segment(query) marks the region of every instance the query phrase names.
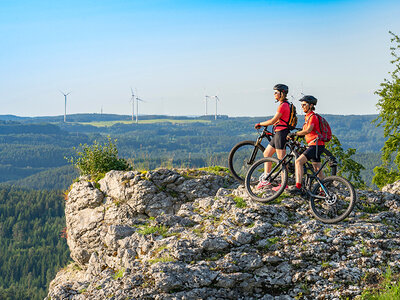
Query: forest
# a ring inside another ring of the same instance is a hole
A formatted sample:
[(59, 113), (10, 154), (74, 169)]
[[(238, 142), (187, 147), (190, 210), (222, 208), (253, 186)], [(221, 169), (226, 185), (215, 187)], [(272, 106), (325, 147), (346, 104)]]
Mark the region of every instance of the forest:
[[(257, 122), (268, 117), (241, 117), (231, 118), (224, 116), (214, 121), (211, 116), (195, 117), (179, 117), (157, 116), (142, 118), (142, 122), (152, 120), (152, 123), (118, 123), (111, 126), (98, 126), (99, 122), (119, 121), (129, 121), (129, 116), (90, 114), (71, 115), (67, 123), (53, 122), (61, 117), (22, 118), (15, 121), (16, 117), (0, 116), (0, 167), (0, 182), (17, 186), (36, 189), (66, 189), (77, 172), (68, 167), (68, 159), (77, 152), (73, 149), (81, 144), (92, 144), (95, 140), (100, 143), (106, 140), (107, 136), (117, 140), (117, 146), (121, 157), (126, 158), (136, 169), (152, 169), (160, 166), (169, 167), (201, 167), (213, 165), (227, 166), (227, 155), (232, 147), (239, 141), (256, 138), (257, 133), (253, 126)], [(331, 115), (324, 115), (330, 124), (334, 133), (339, 139), (344, 149), (352, 148), (356, 149), (355, 160), (361, 162), (367, 168), (361, 174), (368, 185), (373, 175), (372, 170), (379, 162), (378, 157), (384, 141), (382, 128), (378, 128), (370, 122), (375, 119), (376, 115), (351, 116)], [(303, 124), (302, 116), (299, 116), (299, 127)], [(91, 125), (96, 122), (97, 126)]]
[(66, 239), (62, 237), (62, 231), (65, 226), (64, 203), (61, 191), (38, 191), (7, 187), (0, 190), (0, 299), (42, 299), (46, 296), (48, 284), (62, 267), (66, 265), (69, 259), (69, 250), (66, 243)]
[[(130, 116), (89, 114), (70, 115), (67, 123), (62, 123), (62, 116), (55, 117), (23, 118), (12, 116), (0, 116), (0, 252), (0, 299), (44, 299), (50, 281), (60, 269), (66, 265), (69, 259), (69, 251), (62, 231), (65, 226), (63, 193), (79, 174), (68, 161), (84, 143), (90, 145), (95, 141), (103, 144), (109, 135), (116, 143), (120, 157), (127, 159), (135, 169), (152, 169), (158, 167), (188, 167), (192, 168), (217, 165), (227, 166), (227, 157), (230, 150), (235, 144), (243, 140), (256, 139), (257, 135), (254, 124), (269, 117), (243, 117), (231, 118), (223, 115), (214, 121), (212, 116), (194, 117), (147, 116), (138, 123), (129, 123)], [(372, 169), (380, 163), (380, 150), (384, 144), (383, 131), (370, 122), (375, 119), (377, 115), (355, 116), (325, 115), (332, 128), (333, 132), (339, 139), (344, 149), (355, 148), (356, 152), (353, 158), (364, 165), (363, 178), (370, 185), (373, 174)], [(303, 121), (300, 115), (299, 128)]]

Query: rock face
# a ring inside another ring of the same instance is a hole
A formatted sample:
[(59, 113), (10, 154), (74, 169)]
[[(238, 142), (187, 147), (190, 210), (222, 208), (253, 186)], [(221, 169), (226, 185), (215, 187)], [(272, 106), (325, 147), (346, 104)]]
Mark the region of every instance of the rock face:
[(358, 191), (359, 200), (356, 208), (349, 218), (336, 225), (326, 225), (312, 218), (307, 204), (302, 198), (282, 197), (273, 204), (259, 204), (247, 199), (243, 186), (237, 186), (228, 175), (216, 175), (201, 171), (161, 169), (144, 173), (111, 171), (97, 184), (81, 180), (73, 185), (66, 202), (67, 239), (74, 262), (59, 272), (50, 285), (48, 299), (338, 299), (353, 298), (362, 293), (363, 289), (380, 280), (388, 267), (395, 272), (400, 271), (400, 183), (387, 188), (384, 192)]

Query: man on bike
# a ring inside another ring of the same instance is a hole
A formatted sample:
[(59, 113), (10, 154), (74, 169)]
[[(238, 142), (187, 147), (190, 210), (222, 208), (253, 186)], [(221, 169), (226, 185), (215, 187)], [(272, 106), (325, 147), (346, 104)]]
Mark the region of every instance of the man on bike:
[[(288, 103), (287, 96), (289, 89), (287, 85), (283, 84), (276, 84), (273, 89), (274, 89), (274, 95), (276, 102), (280, 103), (278, 107), (277, 111), (274, 117), (266, 121), (255, 124), (255, 128), (258, 129), (264, 126), (274, 125), (275, 134), (273, 138), (267, 147), (264, 152), (264, 157), (271, 157), (276, 151), (278, 159), (280, 159), (284, 157), (286, 153), (285, 146), (286, 146), (287, 136), (289, 132), (288, 125), (289, 120), (290, 116), (290, 104)], [(271, 169), (271, 163), (266, 163), (265, 169), (265, 173), (260, 176), (260, 180), (257, 186), (257, 190), (270, 185), (270, 182), (264, 179)], [(279, 189), (281, 185), (279, 185), (273, 189)]]
[[(308, 145), (307, 149), (296, 159), (295, 164), (296, 182), (296, 186), (288, 191), (295, 195), (302, 195), (303, 193), (302, 187), (303, 165), (309, 160), (311, 160), (314, 170), (317, 171), (321, 166), (321, 155), (325, 150), (325, 143), (321, 140), (319, 138), (320, 129), (318, 117), (314, 114), (315, 107), (317, 103), (317, 99), (310, 95), (306, 95), (299, 100), (301, 102), (301, 106), (305, 114), (305, 122), (301, 131), (294, 132), (288, 135), (289, 138), (293, 138), (296, 136), (305, 136), (305, 140)], [(324, 175), (322, 170), (318, 176), (322, 179)]]

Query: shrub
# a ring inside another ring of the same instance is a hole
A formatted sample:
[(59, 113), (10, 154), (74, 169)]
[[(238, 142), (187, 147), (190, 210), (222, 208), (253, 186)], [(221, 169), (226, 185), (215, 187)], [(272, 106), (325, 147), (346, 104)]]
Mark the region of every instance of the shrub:
[(124, 159), (118, 157), (118, 152), (117, 148), (115, 144), (117, 140), (112, 141), (108, 135), (108, 141), (102, 145), (95, 141), (93, 145), (89, 146), (85, 143), (84, 145), (80, 144), (78, 149), (74, 147), (74, 150), (76, 150), (77, 158), (72, 157), (68, 159), (70, 163), (76, 167), (79, 171), (81, 175), (89, 175), (93, 177), (98, 177), (99, 174), (104, 174), (109, 171), (114, 170), (120, 170), (124, 171), (131, 170), (129, 163)]

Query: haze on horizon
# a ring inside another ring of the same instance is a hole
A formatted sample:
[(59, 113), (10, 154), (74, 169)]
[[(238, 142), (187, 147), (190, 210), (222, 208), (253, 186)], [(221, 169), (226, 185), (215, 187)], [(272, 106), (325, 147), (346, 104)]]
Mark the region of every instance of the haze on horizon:
[[(259, 0), (213, 1), (154, 0), (144, 1), (109, 0), (101, 1), (71, 1), (5, 0), (0, 3), (0, 115), (37, 116), (62, 115), (64, 111), (64, 98), (59, 90), (69, 92), (67, 113), (94, 113), (131, 114), (131, 87), (137, 90), (139, 97), (148, 102), (139, 104), (139, 114), (201, 115), (205, 112), (204, 95), (219, 95), (218, 113), (231, 116), (251, 116), (272, 115), (276, 110), (272, 92), (273, 84), (288, 83), (295, 105), (302, 92), (319, 98), (318, 112), (333, 114), (375, 114), (378, 97), (374, 93), (393, 68), (390, 63), (390, 31), (400, 35), (400, 2), (392, 0), (374, 1), (329, 0), (325, 1), (263, 1)], [(214, 101), (209, 101), (208, 114), (215, 114)]]

